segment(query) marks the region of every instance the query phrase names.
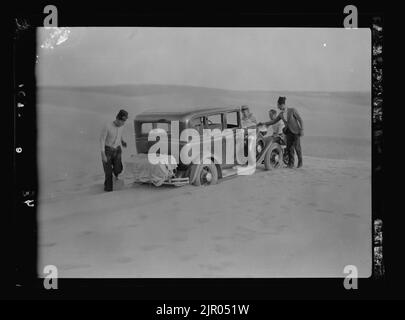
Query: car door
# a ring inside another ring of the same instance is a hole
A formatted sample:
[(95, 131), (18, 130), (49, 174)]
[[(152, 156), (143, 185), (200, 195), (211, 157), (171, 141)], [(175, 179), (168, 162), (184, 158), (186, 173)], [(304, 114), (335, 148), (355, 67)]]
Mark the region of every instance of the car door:
[(220, 156), (220, 154), (214, 154), (217, 152), (214, 146), (216, 142), (217, 143), (221, 143), (222, 151), (222, 159), (224, 159), (224, 154), (225, 152), (224, 147), (224, 143), (222, 135), (222, 133), (224, 122), (224, 118), (222, 113), (216, 113), (212, 114), (209, 114), (205, 116), (205, 129), (210, 129), (211, 131), (216, 129), (220, 131), (221, 135), (220, 136), (216, 135), (213, 137), (211, 137), (206, 134), (204, 136), (205, 141), (207, 140), (205, 139), (210, 139), (210, 150), (207, 151), (216, 157), (217, 160)]
[(206, 127), (206, 118), (203, 116), (196, 116), (192, 118), (189, 123), (189, 128), (195, 129), (198, 133), (200, 137), (199, 144), (200, 162), (201, 164), (202, 159), (201, 157), (203, 153), (203, 146), (204, 138), (203, 131)]
[(234, 146), (234, 150), (232, 158), (232, 162), (233, 162), (232, 166), (238, 164), (236, 155), (239, 147), (244, 145), (244, 137), (240, 135), (237, 135), (237, 131), (241, 129), (241, 119), (240, 112), (236, 110), (232, 111), (230, 111), (225, 114), (226, 124), (225, 128), (228, 129), (232, 130), (233, 139), (232, 139)]

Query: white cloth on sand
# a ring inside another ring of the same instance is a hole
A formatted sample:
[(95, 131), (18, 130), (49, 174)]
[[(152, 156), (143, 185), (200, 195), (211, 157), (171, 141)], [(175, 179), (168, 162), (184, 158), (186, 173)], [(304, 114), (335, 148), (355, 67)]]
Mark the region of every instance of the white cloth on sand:
[(161, 185), (166, 180), (174, 175), (174, 170), (177, 166), (174, 156), (167, 156), (163, 155), (157, 158), (151, 154), (148, 159), (148, 154), (138, 154), (136, 155), (132, 155), (129, 160), (125, 162), (125, 175), (133, 178), (135, 182), (147, 182), (152, 183), (156, 185)]

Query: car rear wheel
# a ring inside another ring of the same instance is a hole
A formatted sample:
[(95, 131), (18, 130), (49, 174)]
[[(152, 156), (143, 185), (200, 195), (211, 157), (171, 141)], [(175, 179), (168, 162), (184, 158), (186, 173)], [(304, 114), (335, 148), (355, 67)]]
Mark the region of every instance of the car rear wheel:
[(265, 169), (268, 170), (274, 169), (280, 167), (281, 164), (283, 160), (283, 154), (282, 149), (280, 145), (276, 143), (274, 143), (269, 149), (266, 154), (264, 159)]
[(208, 185), (216, 184), (218, 181), (218, 172), (216, 167), (215, 164), (203, 164), (201, 165), (197, 165), (196, 170), (196, 176), (194, 181), (193, 184), (197, 186)]

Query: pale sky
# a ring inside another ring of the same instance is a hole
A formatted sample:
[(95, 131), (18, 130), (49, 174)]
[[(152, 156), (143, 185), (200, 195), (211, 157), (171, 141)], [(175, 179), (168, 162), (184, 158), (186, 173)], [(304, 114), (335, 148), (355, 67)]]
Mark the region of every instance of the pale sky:
[(149, 28), (127, 27), (123, 28), (101, 27), (92, 28), (68, 28), (68, 39), (51, 49), (39, 46), (48, 38), (52, 30), (38, 29), (38, 52), (37, 79), (38, 85), (55, 86), (81, 86), (129, 84), (154, 84), (187, 85), (236, 90), (303, 91), (371, 91), (371, 31), (367, 29), (321, 28)]

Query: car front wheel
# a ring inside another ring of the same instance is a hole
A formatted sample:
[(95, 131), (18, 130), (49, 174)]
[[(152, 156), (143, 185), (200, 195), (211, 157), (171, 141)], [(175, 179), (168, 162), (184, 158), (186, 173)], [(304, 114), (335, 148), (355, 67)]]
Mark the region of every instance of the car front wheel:
[(266, 154), (265, 157), (264, 162), (266, 171), (267, 170), (269, 170), (280, 167), (281, 164), (283, 160), (283, 152), (281, 147), (278, 143), (274, 143), (269, 149)]

